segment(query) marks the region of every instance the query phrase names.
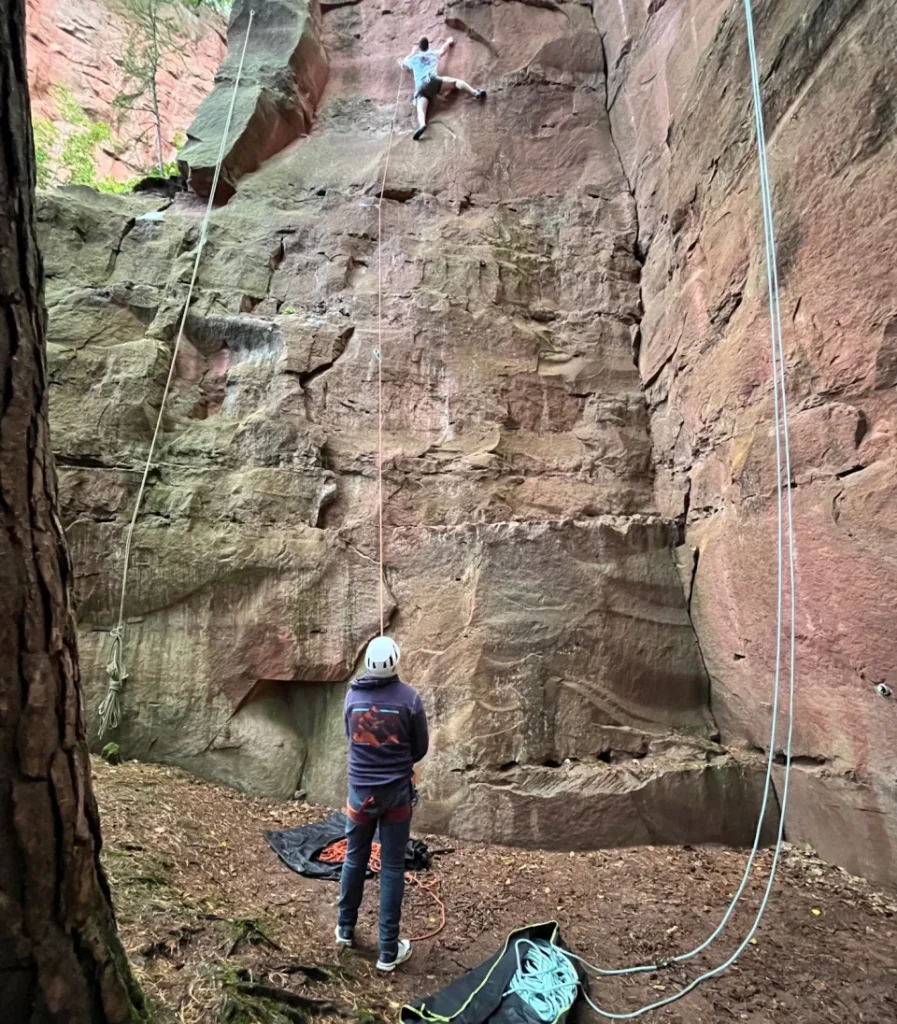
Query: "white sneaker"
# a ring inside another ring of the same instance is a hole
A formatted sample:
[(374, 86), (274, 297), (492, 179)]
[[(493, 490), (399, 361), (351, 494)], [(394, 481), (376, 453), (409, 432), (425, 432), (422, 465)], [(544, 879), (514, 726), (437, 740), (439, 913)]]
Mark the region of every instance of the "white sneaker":
[(337, 946), (343, 948), (350, 948), (354, 946), (354, 929), (341, 928), (338, 924), (335, 929), (335, 938)]
[(412, 944), (409, 940), (401, 939), (399, 941), (397, 955), (392, 959), (386, 961), (381, 953), (376, 965), (377, 970), (388, 973), (393, 971), (400, 965), (404, 963), (411, 957), (413, 949)]

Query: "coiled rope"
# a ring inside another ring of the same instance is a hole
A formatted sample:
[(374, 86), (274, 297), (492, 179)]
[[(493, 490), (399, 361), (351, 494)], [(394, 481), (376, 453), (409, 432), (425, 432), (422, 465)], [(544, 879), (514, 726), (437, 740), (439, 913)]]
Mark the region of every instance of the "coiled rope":
[(576, 999), (580, 982), (577, 973), (562, 949), (544, 940), (517, 939), (515, 949), (518, 966), (505, 995), (517, 995), (524, 1001), (539, 1021), (551, 1024), (572, 1007)]
[[(679, 1000), (707, 980), (724, 972), (740, 957), (756, 933), (767, 908), (781, 856), (790, 781), (794, 718), (796, 624), (795, 563), (791, 486), (791, 460), (787, 405), (787, 389), (773, 212), (752, 3), (744, 1), (760, 184), (769, 311), (771, 330), (770, 339), (773, 376), (773, 397), (777, 504), (777, 577), (776, 646), (772, 712), (765, 784), (754, 842), (741, 882), (719, 924), (705, 941), (695, 948), (668, 961), (613, 969), (603, 969), (554, 945), (540, 952), (537, 969), (529, 966), (526, 979), (520, 966), (511, 986), (526, 1002), (536, 992), (533, 1013), (548, 1004), (554, 1009), (564, 1001), (566, 990), (560, 976), (560, 960), (576, 961), (598, 976), (619, 976), (654, 971), (689, 960), (707, 948), (723, 932), (745, 890), (759, 848), (766, 811), (772, 787), (772, 769), (776, 746), (783, 657), (785, 526), (787, 520), (787, 556), (789, 596), (788, 701), (783, 783), (776, 840), (769, 876), (757, 912), (743, 940), (724, 962), (698, 976), (676, 993), (627, 1013), (614, 1013), (601, 1008), (584, 992), (584, 997), (594, 1011), (604, 1019), (629, 1021)], [(522, 959), (518, 948), (518, 964), (530, 963), (529, 959)]]
[(182, 340), (208, 232), (208, 226), (220, 177), (255, 12), (254, 8), (250, 10), (244, 42), (223, 132), (208, 202), (202, 222), (192, 274), (172, 354), (170, 367), (133, 512), (126, 535), (117, 625), (111, 631), (111, 653), (107, 668), (109, 681), (106, 695), (98, 709), (100, 737), (119, 726), (121, 718), (121, 691), (128, 676), (125, 667), (125, 611), (132, 541), (164, 416), (165, 407), (175, 374), (177, 357)]

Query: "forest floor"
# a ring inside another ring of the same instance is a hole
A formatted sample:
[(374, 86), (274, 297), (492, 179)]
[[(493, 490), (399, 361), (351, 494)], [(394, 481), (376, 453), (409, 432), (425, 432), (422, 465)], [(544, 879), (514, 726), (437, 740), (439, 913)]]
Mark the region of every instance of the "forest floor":
[[(557, 919), (566, 945), (602, 967), (670, 958), (702, 941), (720, 919), (741, 877), (747, 853), (719, 848), (653, 848), (577, 853), (502, 848), (425, 836), (436, 855), (429, 876), (438, 876), (447, 911), (447, 926), (435, 939), (417, 944), (412, 959), (390, 977), (375, 972), (376, 882), (370, 882), (359, 930), (360, 950), (337, 954), (333, 945), (337, 885), (290, 872), (266, 845), (263, 830), (295, 827), (325, 817), (324, 809), (248, 797), (169, 768), (129, 763), (114, 767), (94, 759), (95, 784), (105, 841), (103, 858), (113, 891), (121, 933), (136, 974), (163, 1021), (184, 1024), (277, 1024), (305, 1018), (319, 1022), (395, 1020), (404, 1001), (431, 994), (488, 957), (515, 927)], [(645, 1018), (678, 1024), (886, 1024), (897, 1021), (897, 898), (822, 862), (810, 851), (787, 847), (769, 908), (754, 942), (732, 968), (678, 1002)], [(746, 933), (765, 885), (772, 856), (766, 851), (758, 859), (743, 902), (722, 937), (687, 966), (625, 979), (592, 980), (590, 992), (599, 1005), (620, 1013), (663, 997), (728, 956)], [(405, 931), (413, 935), (432, 931), (440, 916), (434, 901), (419, 888), (411, 887), (406, 902)], [(601, 1020), (586, 1009), (579, 1022)]]

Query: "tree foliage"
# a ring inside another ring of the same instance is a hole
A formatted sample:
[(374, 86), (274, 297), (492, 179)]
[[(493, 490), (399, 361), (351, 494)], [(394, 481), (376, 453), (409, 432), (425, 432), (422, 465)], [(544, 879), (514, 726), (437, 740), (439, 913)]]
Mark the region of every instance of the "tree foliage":
[(223, 15), (228, 15), (233, 5), (233, 0), (182, 0), (185, 6), (194, 9), (205, 7), (213, 10)]
[(98, 178), (97, 147), (112, 142), (112, 133), (109, 124), (91, 120), (72, 93), (66, 87), (57, 85), (50, 91), (58, 112), (61, 127), (49, 120), (37, 119), (33, 120), (34, 148), (38, 188), (46, 188), (58, 184), (75, 184), (91, 186), (110, 191), (107, 182)]
[(169, 0), (110, 0), (110, 8), (128, 21), (129, 30), (120, 62), (123, 79), (123, 88), (113, 101), (122, 118), (131, 111), (151, 114), (155, 131), (157, 160), (159, 174), (165, 176), (165, 166), (159, 98), (159, 75), (167, 59), (175, 55), (186, 56), (187, 45), (181, 34), (182, 26), (177, 16), (177, 6)]
[(36, 118), (33, 123), (34, 146), (37, 188), (44, 189), (49, 187), (53, 179), (53, 153), (59, 141), (60, 132), (51, 121)]

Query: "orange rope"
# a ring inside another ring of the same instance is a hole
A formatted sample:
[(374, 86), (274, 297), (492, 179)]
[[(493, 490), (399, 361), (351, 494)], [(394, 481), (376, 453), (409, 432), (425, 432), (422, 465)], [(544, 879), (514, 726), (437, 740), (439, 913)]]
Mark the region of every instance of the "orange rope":
[[(324, 863), (344, 864), (347, 853), (347, 839), (341, 839), (328, 844), (319, 854), (318, 859)], [(373, 842), (369, 862), (369, 866), (372, 871), (377, 872), (381, 871), (381, 844)]]
[[(407, 872), (405, 876), (407, 883), (415, 885), (424, 893), (434, 900), (440, 910), (440, 923), (435, 929), (423, 935), (411, 936), (411, 941), (425, 941), (433, 938), (442, 932), (446, 925), (446, 906), (440, 895), (441, 877), (435, 876), (425, 883), (416, 872)], [(322, 863), (344, 863), (347, 852), (347, 839), (340, 839), (328, 844), (317, 856)], [(381, 845), (375, 841), (372, 845), (369, 866), (372, 871), (381, 872)]]
[(382, 179), (378, 207), (378, 349), (377, 357), (378, 377), (378, 488), (379, 566), (379, 603), (380, 635), (384, 635), (385, 625), (383, 499), (383, 410), (382, 387), (383, 346), (382, 335), (382, 305), (383, 283), (382, 250), (383, 239), (382, 222), (382, 206), (402, 85), (402, 72), (399, 80)]
[(442, 932), (446, 925), (446, 906), (439, 894), (441, 883), (441, 878), (435, 877), (424, 883), (416, 873), (406, 873), (406, 880), (417, 885), (421, 890), (432, 898), (439, 907), (441, 920), (438, 926), (433, 930), (423, 935), (411, 937), (411, 941), (424, 941), (434, 938)]

